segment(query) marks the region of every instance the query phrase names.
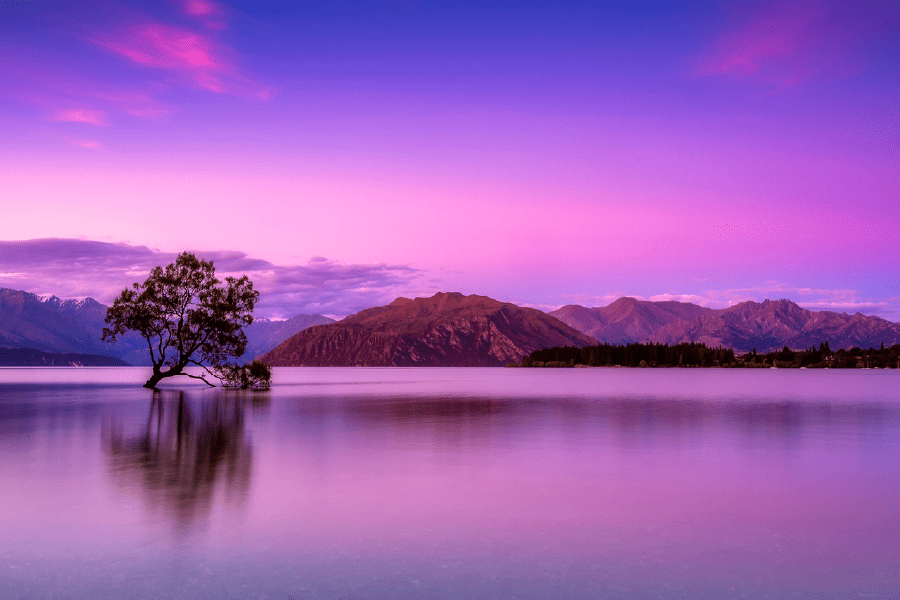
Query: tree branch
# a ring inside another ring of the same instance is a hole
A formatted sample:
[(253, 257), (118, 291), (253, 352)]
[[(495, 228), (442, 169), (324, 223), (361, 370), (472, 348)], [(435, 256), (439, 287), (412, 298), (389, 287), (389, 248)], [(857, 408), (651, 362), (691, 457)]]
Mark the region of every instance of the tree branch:
[(192, 359), (188, 359), (188, 362), (193, 364), (204, 369), (210, 376), (215, 377), (218, 379), (219, 377), (205, 365), (197, 361)]
[(151, 336), (147, 336), (146, 339), (148, 344), (148, 348), (150, 353), (151, 361), (154, 365), (162, 365), (162, 358), (160, 358), (160, 362), (158, 364), (154, 353), (152, 344), (151, 340)]
[(198, 379), (202, 381), (211, 387), (216, 387), (216, 385), (211, 383), (208, 381), (202, 376), (194, 375), (187, 373), (182, 372), (180, 375), (183, 375), (191, 378)]

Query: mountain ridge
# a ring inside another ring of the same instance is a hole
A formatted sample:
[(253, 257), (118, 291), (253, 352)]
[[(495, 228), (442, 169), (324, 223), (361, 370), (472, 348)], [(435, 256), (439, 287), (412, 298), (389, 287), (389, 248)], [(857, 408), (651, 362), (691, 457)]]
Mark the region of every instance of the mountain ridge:
[(72, 353), (50, 353), (28, 348), (0, 348), (0, 366), (62, 366), (71, 367), (110, 366), (114, 367), (131, 366), (126, 362), (117, 358), (94, 354)]
[(670, 323), (693, 319), (712, 310), (695, 304), (672, 301), (653, 302), (640, 300), (628, 296), (617, 299), (605, 307), (588, 308), (578, 305), (568, 305), (549, 313), (584, 333), (602, 342), (613, 343), (624, 343), (641, 341), (661, 327)]
[(298, 333), (260, 358), (274, 366), (498, 366), (518, 362), (532, 351), (548, 345), (592, 345), (594, 340), (541, 311), (495, 300), (485, 296), (472, 295), (466, 296), (457, 292), (440, 292), (429, 298), (399, 298), (387, 305), (366, 309), (335, 323), (313, 327)]
[[(743, 352), (755, 349), (760, 352), (779, 350), (785, 346), (799, 351), (827, 341), (833, 349), (900, 343), (900, 325), (875, 316), (808, 310), (787, 299), (742, 302), (724, 309), (710, 309), (693, 304), (670, 301), (658, 302), (620, 298), (606, 307), (589, 308), (571, 304), (551, 312), (565, 322), (603, 343), (661, 343), (674, 344), (688, 342), (703, 343), (711, 347), (721, 346)], [(643, 322), (635, 321), (640, 312), (633, 308), (629, 311), (622, 312), (623, 305), (641, 308), (656, 319), (645, 318)], [(664, 312), (669, 318), (660, 318)]]
[[(84, 354), (115, 358), (133, 365), (150, 365), (145, 339), (134, 332), (125, 333), (115, 344), (101, 341), (101, 333), (105, 323), (106, 306), (92, 298), (81, 300), (64, 300), (54, 295), (42, 296), (20, 290), (0, 287), (0, 348), (27, 349), (54, 354)], [(325, 316), (300, 314), (283, 321), (276, 321), (263, 318), (257, 319), (244, 330), (249, 341), (243, 358), (250, 359), (271, 349), (295, 333), (311, 325), (335, 321)]]
[[(342, 322), (342, 333), (324, 333), (316, 353), (302, 352), (302, 360), (318, 364), (399, 364), (494, 365), (519, 361), (523, 352), (539, 342), (550, 345), (647, 342), (675, 344), (690, 341), (734, 349), (739, 352), (779, 350), (785, 346), (798, 351), (828, 341), (832, 349), (900, 344), (900, 325), (876, 316), (807, 310), (787, 299), (742, 302), (724, 309), (713, 309), (686, 302), (641, 300), (624, 296), (603, 307), (568, 305), (547, 313), (474, 294), (467, 296), (457, 292), (441, 292), (429, 298), (398, 298), (384, 306), (368, 308), (337, 322), (321, 315), (299, 315), (280, 322), (259, 317), (246, 329), (248, 343), (244, 358), (263, 357), (297, 333)], [(132, 332), (113, 345), (99, 340), (107, 307), (93, 299), (68, 300), (0, 287), (0, 346), (61, 354), (87, 354), (116, 358), (135, 365), (149, 365), (145, 340)], [(338, 352), (332, 361), (323, 358), (325, 351)], [(551, 327), (541, 314), (558, 323)]]

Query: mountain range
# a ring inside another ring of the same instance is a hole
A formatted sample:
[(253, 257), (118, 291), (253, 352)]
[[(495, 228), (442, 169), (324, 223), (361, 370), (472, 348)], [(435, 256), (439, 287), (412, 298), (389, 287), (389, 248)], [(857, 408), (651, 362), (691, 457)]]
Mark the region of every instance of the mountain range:
[[(23, 348), (58, 354), (89, 354), (116, 358), (132, 365), (150, 365), (145, 339), (134, 333), (123, 335), (113, 344), (100, 340), (107, 307), (91, 298), (83, 300), (62, 300), (54, 296), (44, 298), (24, 291), (0, 288), (0, 348)], [(270, 350), (292, 335), (309, 326), (335, 322), (321, 315), (298, 315), (290, 319), (282, 321), (257, 319), (245, 329), (248, 341), (245, 357), (253, 357)]]
[(126, 362), (116, 358), (94, 354), (64, 353), (51, 353), (25, 348), (0, 348), (0, 366), (130, 366)]
[(787, 299), (743, 302), (724, 309), (711, 309), (688, 303), (644, 301), (625, 296), (604, 307), (589, 308), (576, 305), (568, 305), (549, 313), (602, 343), (666, 343), (699, 342), (711, 347), (723, 346), (743, 353), (755, 349), (760, 353), (778, 350), (786, 346), (799, 351), (827, 340), (832, 349), (857, 347), (866, 348), (900, 343), (900, 325), (875, 316), (808, 310)]
[(389, 305), (365, 310), (332, 324), (308, 328), (293, 336), (273, 350), (263, 355), (260, 359), (274, 366), (499, 366), (518, 362), (533, 351), (541, 348), (565, 345), (586, 346), (596, 344), (595, 340), (541, 311), (502, 302), (483, 296), (454, 293), (439, 293), (429, 298), (398, 298)]
[(658, 302), (642, 301), (627, 297), (621, 297), (605, 307), (589, 308), (578, 305), (568, 305), (548, 313), (574, 328), (592, 337), (599, 342), (616, 344), (648, 341), (650, 336), (660, 329), (668, 325), (689, 321), (715, 311), (694, 304), (671, 301)]
[[(245, 329), (248, 343), (244, 358), (259, 356), (274, 366), (283, 365), (352, 366), (493, 366), (516, 362), (536, 349), (567, 345), (697, 342), (734, 349), (738, 352), (779, 350), (785, 346), (799, 351), (827, 341), (832, 349), (900, 344), (900, 325), (875, 316), (807, 310), (788, 300), (747, 301), (724, 309), (712, 309), (689, 303), (671, 301), (655, 302), (623, 297), (602, 308), (569, 305), (548, 313), (476, 295), (439, 293), (429, 298), (400, 298), (385, 306), (367, 309), (338, 321), (319, 315), (298, 315), (283, 322), (261, 318)], [(107, 306), (93, 300), (62, 300), (56, 297), (43, 298), (27, 292), (0, 288), (0, 348), (33, 350), (41, 353), (108, 356), (135, 365), (149, 365), (145, 340), (136, 334), (123, 335), (114, 345), (100, 341)], [(6, 361), (22, 360), (32, 364), (87, 364), (85, 357), (53, 357), (7, 353)]]

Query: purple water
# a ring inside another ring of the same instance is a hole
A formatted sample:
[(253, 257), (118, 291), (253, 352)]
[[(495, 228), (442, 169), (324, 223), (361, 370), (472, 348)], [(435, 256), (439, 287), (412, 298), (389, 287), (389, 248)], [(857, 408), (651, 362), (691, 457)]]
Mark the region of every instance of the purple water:
[(560, 369), (276, 369), (273, 389), (266, 393), (225, 392), (191, 384), (155, 395), (139, 386), (146, 376), (142, 369), (0, 369), (0, 598), (227, 598), (320, 599), (519, 598), (898, 598), (900, 578), (900, 371)]

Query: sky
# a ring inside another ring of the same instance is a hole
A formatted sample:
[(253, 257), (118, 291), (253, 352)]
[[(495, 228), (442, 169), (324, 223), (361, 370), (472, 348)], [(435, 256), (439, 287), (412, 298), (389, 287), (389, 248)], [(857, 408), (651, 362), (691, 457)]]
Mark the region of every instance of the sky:
[(213, 260), (221, 273), (248, 273), (262, 292), (258, 315), (281, 318), (304, 312), (341, 316), (403, 296), (426, 296), (442, 290), (475, 293), (547, 310), (566, 304), (602, 306), (620, 296), (683, 300), (719, 308), (747, 300), (790, 298), (804, 307), (900, 317), (900, 4), (887, 0), (764, 2), (617, 1), (585, 2), (383, 0), (298, 2), (7, 0), (0, 10), (0, 287), (111, 302), (118, 291), (186, 249)]

